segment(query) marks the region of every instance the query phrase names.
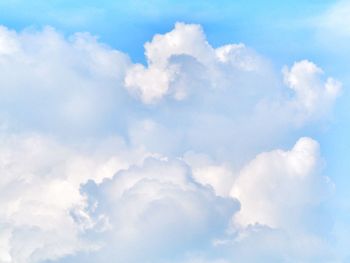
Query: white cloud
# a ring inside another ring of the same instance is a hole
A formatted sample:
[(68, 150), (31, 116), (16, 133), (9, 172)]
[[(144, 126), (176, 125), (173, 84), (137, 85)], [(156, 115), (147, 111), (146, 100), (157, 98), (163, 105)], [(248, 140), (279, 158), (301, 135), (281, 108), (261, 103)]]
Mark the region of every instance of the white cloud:
[(175, 28), (170, 32), (163, 35), (156, 35), (151, 42), (145, 43), (145, 55), (147, 59), (148, 67), (138, 64), (134, 65), (128, 72), (125, 79), (125, 84), (131, 93), (135, 94), (146, 104), (158, 103), (163, 97), (168, 96), (175, 98), (177, 100), (183, 100), (197, 88), (201, 92), (205, 89), (215, 88), (219, 89), (232, 85), (226, 81), (232, 80), (232, 74), (241, 71), (258, 71), (263, 72), (270, 67), (263, 59), (242, 44), (222, 46), (216, 49), (210, 46), (202, 29), (199, 25), (192, 24), (176, 23)]
[[(97, 205), (94, 212), (98, 215), (102, 214), (108, 218), (108, 227), (104, 235), (106, 246), (96, 258), (96, 262), (104, 261), (112, 257), (118, 258), (120, 262), (141, 262), (144, 258), (148, 262), (160, 262), (180, 256), (187, 251), (202, 249), (210, 245), (211, 240), (224, 234), (233, 213), (239, 209), (239, 203), (233, 199), (216, 196), (212, 189), (199, 184), (194, 180), (188, 167), (181, 161), (161, 160), (152, 158), (146, 160), (142, 166), (130, 168), (129, 170), (117, 173), (112, 179), (106, 180), (101, 184), (93, 186), (90, 184), (86, 193), (89, 197), (92, 205)], [(137, 248), (137, 253), (132, 252)]]
[(295, 93), (294, 99), (290, 102), (300, 115), (303, 121), (308, 118), (319, 118), (330, 112), (330, 110), (339, 94), (341, 90), (341, 82), (329, 77), (325, 82), (320, 77), (323, 73), (323, 71), (313, 63), (306, 60), (294, 63), (291, 69), (284, 68), (283, 72), (285, 81), (289, 88), (291, 88)]
[[(273, 138), (281, 138), (292, 129), (301, 126), (311, 120), (324, 118), (331, 109), (341, 85), (331, 77), (324, 83), (315, 64), (313, 72), (300, 74), (301, 68), (306, 62), (297, 63), (284, 75), (299, 79), (300, 86), (290, 86), (292, 94), (280, 83), (281, 78), (267, 60), (242, 44), (230, 44), (215, 48), (208, 43), (200, 25), (177, 23), (172, 31), (163, 35), (157, 35), (145, 45), (148, 67), (131, 63), (127, 55), (102, 44), (94, 37), (86, 33), (78, 33), (67, 39), (51, 28), (45, 28), (42, 32), (25, 30), (19, 33), (3, 28), (0, 32), (4, 50), (10, 46), (14, 48), (0, 57), (0, 120), (16, 130), (34, 130), (76, 138), (116, 133), (126, 133), (134, 143), (142, 141), (153, 151), (159, 151), (163, 154), (181, 154), (185, 151), (192, 150), (196, 152), (219, 151), (224, 155), (239, 159), (246, 154), (236, 151), (243, 147), (250, 153), (244, 158), (247, 160), (256, 154), (256, 150), (269, 146)], [(136, 130), (145, 121), (154, 123), (155, 128), (143, 135), (143, 129)], [(166, 143), (150, 143), (149, 137), (155, 137), (153, 131), (162, 138), (168, 138)], [(142, 100), (147, 105), (140, 105), (129, 97), (125, 88)], [(217, 149), (222, 145), (226, 149)]]
[[(41, 262), (48, 259), (55, 259), (72, 254), (71, 262), (85, 262), (87, 254), (90, 262), (100, 262), (116, 256), (122, 262), (139, 262), (146, 258), (151, 262), (181, 262), (230, 262), (234, 259), (257, 262), (259, 253), (269, 248), (269, 258), (301, 259), (316, 257), (320, 250), (325, 251), (327, 247), (317, 236), (307, 235), (308, 230), (303, 221), (310, 217), (309, 209), (318, 206), (327, 195), (328, 188), (332, 184), (319, 174), (319, 151), (317, 142), (307, 138), (300, 139), (290, 151), (277, 150), (259, 155), (235, 175), (229, 166), (211, 161), (207, 156), (189, 153), (184, 158), (185, 162), (126, 148), (120, 140), (109, 140), (104, 143), (81, 149), (64, 146), (51, 139), (33, 135), (2, 136), (0, 154), (3, 176), (0, 183), (2, 209), (0, 213), (0, 223), (2, 230), (0, 237), (0, 254), (2, 262)], [(245, 226), (257, 223), (264, 224), (283, 232), (269, 233), (269, 229), (255, 230)], [(235, 235), (226, 235), (232, 216), (242, 225), (230, 229)], [(243, 251), (248, 245), (257, 249), (255, 258)], [(297, 244), (301, 242), (308, 244), (311, 253), (305, 254)], [(233, 185), (231, 194), (239, 200), (228, 198), (228, 188)], [(216, 260), (214, 255), (223, 252), (222, 260)], [(280, 250), (272, 249), (278, 242)], [(88, 254), (79, 252), (90, 250)]]
[(50, 27), (47, 27), (41, 31), (32, 31), (26, 30), (20, 33), (1, 27), (0, 32), (0, 79), (1, 85), (0, 89), (1, 117), (9, 120), (13, 125), (33, 129), (45, 129), (55, 133), (60, 132), (72, 133), (79, 131), (93, 130), (101, 124), (105, 125), (106, 118), (111, 110), (115, 112), (121, 98), (123, 89), (121, 88), (125, 70), (130, 62), (127, 56), (98, 42), (96, 38), (86, 33), (79, 33), (67, 39)]
[[(99, 184), (92, 181), (83, 186), (83, 193), (88, 199), (89, 205), (85, 211), (95, 222), (101, 221), (99, 226), (88, 231), (85, 237), (103, 245), (97, 252), (89, 254), (89, 262), (104, 262), (110, 258), (117, 258), (121, 262), (233, 262), (259, 262), (263, 260), (273, 262), (329, 262), (333, 258), (331, 246), (323, 237), (330, 231), (329, 227), (321, 222), (322, 213), (318, 209), (328, 196), (333, 186), (329, 179), (321, 175), (319, 148), (318, 143), (309, 138), (301, 138), (290, 151), (276, 150), (260, 154), (243, 168), (235, 177), (226, 166), (226, 172), (222, 170), (225, 166), (215, 165), (203, 155), (187, 154), (184, 159), (191, 165), (187, 166), (182, 160), (170, 160), (160, 157), (146, 159), (144, 163), (120, 172)], [(218, 179), (232, 187), (231, 195), (238, 200), (228, 198)], [(69, 262), (86, 261), (83, 253), (71, 258)], [(232, 218), (235, 224), (228, 228)], [(219, 176), (226, 173), (230, 176)], [(220, 178), (215, 178), (216, 173)]]
[(227, 164), (223, 164), (217, 163), (212, 160), (207, 156), (203, 154), (196, 154), (192, 152), (187, 152), (184, 156), (184, 161), (190, 166), (192, 170), (193, 176), (195, 180), (203, 185), (207, 185), (213, 188), (217, 195), (225, 197), (229, 196), (230, 191), (236, 176), (232, 168)]
[[(119, 262), (200, 262), (257, 262), (267, 247), (270, 259), (310, 262), (320, 250), (327, 251), (326, 246), (311, 223), (320, 213), (319, 209), (332, 184), (320, 175), (321, 162), (318, 143), (308, 138), (301, 138), (290, 151), (278, 150), (270, 151), (296, 130), (301, 133), (304, 124), (327, 118), (341, 89), (340, 83), (330, 77), (323, 81), (321, 69), (309, 61), (296, 62), (290, 69), (284, 68), (285, 87), (270, 62), (242, 44), (230, 44), (215, 48), (208, 43), (201, 26), (177, 23), (172, 31), (155, 37), (144, 46), (148, 65), (132, 64), (128, 56), (104, 45), (89, 34), (77, 34), (67, 39), (50, 27), (38, 32), (26, 30), (20, 33), (0, 27), (0, 120), (1, 124), (0, 151), (0, 204), (0, 261), (8, 263), (30, 263), (54, 260), (68, 262), (107, 262), (112, 257), (118, 257)], [(303, 244), (310, 243), (310, 253), (305, 257), (297, 243)], [(256, 257), (244, 251), (249, 246), (257, 249)], [(124, 139), (104, 137), (112, 132), (118, 133)]]
[[(322, 164), (319, 154), (319, 146), (317, 142), (309, 138), (301, 138), (290, 151), (277, 150), (270, 152), (260, 154), (243, 168), (233, 186), (231, 193), (232, 196), (237, 198), (241, 203), (241, 209), (235, 217), (235, 222), (241, 225), (250, 225), (259, 224), (266, 225), (273, 228), (281, 228), (292, 232), (305, 231), (310, 227), (305, 220), (304, 216), (311, 211), (313, 207), (317, 207), (328, 195), (334, 186), (328, 178), (320, 175)], [(302, 226), (305, 222), (306, 226)]]
[[(144, 103), (145, 112), (149, 113), (141, 119), (133, 119), (129, 134), (133, 142), (142, 142), (152, 150), (166, 155), (183, 153), (184, 149), (218, 155), (226, 162), (228, 158), (238, 166), (278, 140), (309, 123), (314, 123), (329, 118), (334, 104), (341, 91), (341, 83), (331, 77), (323, 76), (322, 70), (313, 63), (305, 60), (297, 62), (290, 68), (285, 67), (282, 75), (274, 70), (269, 61), (242, 44), (230, 44), (215, 48), (208, 43), (200, 25), (189, 25), (178, 22), (172, 31), (162, 35), (157, 35), (144, 46), (148, 65), (134, 64), (127, 71), (125, 80), (126, 88), (135, 96)], [(143, 129), (146, 122), (152, 124), (150, 129)], [(163, 141), (163, 143), (157, 143), (158, 138)], [(243, 154), (241, 148), (245, 149)]]
[[(0, 167), (2, 175), (0, 179), (0, 201), (1, 205), (0, 218), (0, 261), (21, 263), (40, 262), (49, 259), (55, 259), (82, 250), (96, 249), (96, 244), (92, 241), (82, 239), (81, 235), (85, 230), (94, 226), (88, 215), (83, 211), (86, 204), (86, 199), (80, 192), (80, 184), (90, 180), (100, 181), (105, 178), (111, 177), (119, 170), (128, 168), (130, 164), (140, 162), (146, 156), (144, 152), (128, 151), (119, 139), (107, 140), (104, 144), (92, 145), (93, 150), (76, 149), (59, 144), (55, 140), (37, 135), (2, 135), (0, 141)], [(82, 220), (78, 221), (74, 219), (73, 215), (79, 215)], [(121, 150), (123, 154), (116, 154)]]

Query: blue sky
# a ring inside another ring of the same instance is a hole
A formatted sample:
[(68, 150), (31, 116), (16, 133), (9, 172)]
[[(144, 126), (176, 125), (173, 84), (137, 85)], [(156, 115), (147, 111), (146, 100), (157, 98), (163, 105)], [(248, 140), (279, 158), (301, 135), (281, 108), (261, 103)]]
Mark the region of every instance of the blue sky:
[(5, 0), (0, 2), (0, 165), (4, 177), (0, 181), (0, 203), (4, 210), (0, 215), (0, 263), (67, 262), (112, 262), (147, 262), (200, 263), (254, 262), (350, 262), (348, 250), (350, 227), (349, 185), (350, 116), (349, 112), (350, 6), (349, 1), (225, 1), (139, 1), (41, 1)]
[(137, 60), (143, 60), (143, 52), (142, 45), (156, 33), (163, 33), (169, 31), (175, 22), (179, 21), (202, 24), (210, 41), (214, 45), (220, 45), (233, 41), (246, 43), (259, 51), (272, 55), (282, 55), (286, 52), (288, 56), (301, 57), (307, 52), (317, 49), (317, 43), (309, 43), (311, 30), (305, 24), (309, 18), (327, 9), (335, 1), (296, 1), (292, 3), (277, 1), (247, 1), (243, 3), (239, 1), (189, 1), (128, 1), (124, 2), (116, 1), (77, 1), (52, 1), (48, 3), (41, 1), (1, 1), (2, 10), (1, 19), (3, 23), (13, 28), (20, 29), (30, 26), (39, 27), (46, 25), (51, 25), (67, 34), (79, 31), (88, 31), (101, 37), (102, 41), (127, 52)]

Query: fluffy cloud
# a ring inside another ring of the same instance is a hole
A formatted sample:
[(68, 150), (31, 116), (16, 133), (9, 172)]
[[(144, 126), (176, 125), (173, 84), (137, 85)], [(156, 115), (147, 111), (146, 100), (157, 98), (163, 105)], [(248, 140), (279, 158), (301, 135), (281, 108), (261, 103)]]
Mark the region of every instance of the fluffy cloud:
[(319, 144), (310, 138), (301, 138), (290, 151), (277, 150), (270, 152), (260, 154), (243, 168), (233, 186), (231, 191), (231, 195), (239, 199), (242, 205), (241, 209), (235, 218), (236, 222), (243, 225), (253, 225), (257, 223), (275, 228), (291, 229), (295, 231), (298, 229), (302, 229), (300, 224), (305, 223), (303, 216), (314, 206), (318, 206), (331, 190), (333, 186), (329, 178), (320, 176), (320, 168), (323, 166), (319, 156)]
[(338, 95), (339, 95), (341, 88), (341, 82), (329, 77), (326, 81), (322, 81), (319, 76), (324, 72), (312, 62), (305, 60), (294, 64), (291, 69), (285, 68), (283, 69), (284, 79), (289, 88), (295, 92), (295, 98), (290, 102), (295, 109), (301, 112), (300, 115), (303, 121), (306, 118), (319, 118), (328, 113)]
[[(132, 143), (143, 144), (151, 150), (175, 156), (189, 150), (197, 152), (208, 152), (232, 157), (234, 162), (244, 156), (246, 161), (269, 145), (277, 145), (275, 141), (311, 120), (320, 120), (329, 113), (340, 89), (340, 83), (330, 78), (323, 82), (319, 67), (309, 62), (298, 62), (290, 70), (286, 69), (284, 75), (288, 89), (281, 84), (281, 76), (274, 70), (269, 61), (242, 44), (230, 44), (215, 48), (208, 43), (201, 26), (177, 23), (172, 31), (163, 35), (157, 35), (144, 46), (148, 65), (132, 64), (128, 56), (101, 43), (94, 37), (86, 33), (78, 33), (67, 39), (50, 27), (40, 31), (25, 30), (19, 33), (2, 27), (0, 31), (1, 47), (0, 72), (0, 120), (12, 129), (45, 132), (78, 140), (86, 136), (102, 136), (118, 133), (129, 138)], [(141, 105), (130, 97), (127, 90), (146, 104)], [(157, 143), (156, 137), (165, 138), (163, 143)], [(245, 148), (247, 153), (241, 154), (240, 148)]]
[[(47, 259), (56, 259), (72, 254), (62, 262), (78, 262), (82, 261), (103, 262), (114, 256), (122, 262), (140, 262), (146, 258), (151, 262), (200, 262), (229, 262), (234, 259), (255, 263), (262, 254), (268, 259), (280, 259), (287, 260), (311, 258), (310, 254), (316, 257), (325, 246), (309, 226), (320, 213), (313, 214), (312, 209), (319, 207), (332, 184), (319, 174), (319, 159), (318, 143), (308, 138), (300, 139), (290, 151), (277, 150), (261, 154), (250, 162), (235, 176), (228, 166), (215, 163), (205, 156), (189, 153), (181, 160), (174, 160), (137, 150), (128, 150), (121, 141), (108, 141), (96, 148), (93, 144), (94, 151), (69, 148), (47, 138), (28, 136), (3, 137), (1, 150), (2, 170), (5, 174), (1, 181), (1, 198), (2, 210), (0, 214), (1, 232), (0, 254), (2, 262), (41, 262)], [(304, 241), (313, 251), (305, 255), (297, 244)], [(257, 248), (254, 258), (244, 251), (248, 245)], [(266, 225), (268, 229), (249, 226), (256, 223)], [(222, 253), (222, 261), (214, 259), (217, 253)], [(235, 224), (228, 228), (233, 217)], [(279, 251), (272, 248), (279, 243)], [(90, 253), (77, 253), (86, 250)], [(271, 232), (270, 227), (278, 230)], [(265, 252), (269, 248), (269, 257)], [(227, 189), (232, 187), (229, 194)]]
[(138, 64), (134, 65), (127, 73), (125, 80), (125, 84), (129, 91), (137, 96), (146, 104), (156, 103), (165, 96), (169, 96), (182, 101), (197, 89), (200, 93), (205, 89), (215, 88), (218, 89), (228, 86), (232, 86), (232, 79), (239, 79), (232, 73), (237, 73), (252, 72), (256, 71), (261, 73), (266, 72), (269, 67), (268, 63), (252, 51), (246, 48), (243, 44), (222, 46), (216, 49), (209, 45), (202, 29), (199, 25), (189, 25), (181, 23), (176, 23), (175, 28), (170, 32), (163, 35), (156, 35), (151, 42), (145, 43), (145, 55), (147, 59), (148, 67)]
[[(178, 100), (184, 100), (192, 93), (197, 93), (201, 96), (212, 88), (215, 92), (223, 94), (225, 90), (232, 90), (232, 104), (238, 99), (244, 99), (249, 103), (258, 103), (265, 99), (271, 99), (271, 88), (262, 85), (275, 86), (273, 78), (273, 70), (268, 61), (241, 44), (230, 44), (215, 48), (209, 45), (201, 27), (197, 25), (189, 25), (181, 23), (177, 23), (172, 31), (163, 35), (156, 35), (151, 42), (145, 43), (145, 55), (147, 59), (148, 67), (138, 64), (133, 65), (127, 72), (125, 83), (126, 87), (146, 104), (153, 104), (158, 102), (164, 97), (172, 97)], [(291, 69), (284, 68), (283, 73), (285, 82), (292, 92), (291, 98), (283, 98), (280, 102), (279, 110), (300, 122), (310, 118), (317, 118), (328, 113), (341, 89), (341, 83), (329, 77), (325, 82), (321, 79), (322, 70), (313, 63), (306, 60), (294, 63)], [(265, 81), (257, 83), (248, 82), (249, 78), (260, 79), (262, 75)], [(276, 93), (284, 94), (282, 90), (272, 90)], [(246, 95), (256, 97), (247, 100)], [(248, 90), (241, 94), (243, 88)], [(269, 109), (274, 106), (268, 105)], [(277, 103), (273, 101), (268, 104)]]
[[(169, 160), (163, 157), (154, 157), (146, 159), (142, 164), (120, 171), (110, 178), (98, 183), (91, 180), (82, 187), (81, 194), (88, 199), (83, 212), (94, 224), (82, 234), (84, 239), (101, 246), (97, 251), (89, 254), (78, 254), (65, 259), (64, 262), (85, 262), (88, 258), (90, 262), (103, 262), (115, 257), (121, 262), (233, 262), (258, 262), (262, 259), (274, 262), (304, 261), (311, 262), (329, 262), (332, 258), (330, 244), (323, 238), (331, 229), (319, 219), (324, 217), (319, 209), (333, 187), (329, 179), (321, 175), (319, 149), (318, 143), (309, 138), (301, 138), (290, 151), (276, 150), (260, 154), (250, 162), (234, 177), (229, 168), (215, 164), (204, 156), (190, 153), (184, 158), (190, 166), (180, 160)], [(232, 188), (230, 195), (224, 192), (218, 183), (220, 179)], [(199, 167), (204, 170), (208, 168), (207, 173), (198, 171)], [(220, 176), (226, 173), (231, 175)]]
[[(0, 166), (2, 175), (0, 179), (0, 201), (1, 205), (0, 218), (0, 261), (24, 263), (33, 262), (41, 262), (47, 259), (54, 259), (81, 250), (96, 249), (96, 244), (80, 238), (80, 234), (86, 229), (93, 227), (93, 222), (84, 211), (86, 204), (86, 199), (80, 192), (80, 185), (88, 180), (100, 181), (104, 178), (112, 177), (115, 172), (128, 167), (132, 163), (140, 162), (146, 155), (141, 151), (129, 152), (119, 139), (108, 140), (97, 145), (91, 145), (90, 149), (77, 149), (60, 144), (52, 139), (37, 135), (1, 135)], [(78, 215), (83, 220), (77, 221), (73, 215)], [(122, 156), (116, 153), (122, 151)]]
[(211, 186), (217, 195), (225, 197), (229, 196), (232, 185), (236, 177), (236, 175), (233, 171), (232, 167), (228, 164), (217, 163), (210, 159), (207, 155), (203, 154), (198, 154), (191, 152), (187, 152), (183, 158), (187, 164), (191, 167), (193, 175), (196, 181), (204, 185)]
[(6, 121), (21, 128), (46, 130), (52, 133), (60, 132), (67, 134), (77, 132), (92, 132), (102, 125), (106, 127), (110, 112), (116, 112), (123, 95), (121, 86), (125, 71), (129, 63), (129, 58), (121, 52), (113, 50), (98, 42), (96, 38), (86, 33), (79, 33), (67, 39), (53, 29), (48, 27), (39, 32), (29, 30), (19, 33), (0, 26), (0, 78), (1, 86), (0, 90), (1, 118)]
[[(274, 70), (269, 61), (242, 44), (230, 44), (215, 48), (208, 43), (200, 25), (189, 25), (178, 22), (172, 31), (162, 35), (157, 35), (145, 45), (145, 53), (148, 65), (134, 64), (126, 71), (125, 84), (130, 93), (144, 103), (145, 114), (142, 119), (134, 119), (129, 130), (131, 142), (145, 144), (149, 149), (168, 155), (181, 154), (186, 150), (208, 153), (232, 162), (239, 166), (265, 148), (269, 147), (295, 130), (311, 122), (321, 121), (328, 118), (336, 99), (341, 91), (341, 83), (330, 77), (324, 79), (322, 70), (313, 63), (306, 60), (294, 63), (291, 68), (285, 67), (282, 75)], [(154, 138), (162, 138), (163, 143), (159, 144)]]
[[(208, 43), (201, 26), (177, 23), (172, 31), (155, 37), (145, 45), (146, 65), (132, 63), (128, 56), (101, 43), (89, 34), (77, 34), (67, 39), (50, 27), (38, 32), (27, 30), (20, 33), (0, 27), (0, 118), (1, 126), (0, 149), (0, 204), (0, 261), (8, 263), (32, 263), (50, 260), (61, 262), (106, 262), (115, 257), (120, 262), (258, 262), (262, 257), (271, 262), (311, 262), (329, 248), (322, 238), (330, 233), (321, 204), (328, 196), (333, 184), (321, 173), (322, 164), (318, 143), (309, 138), (301, 138), (291, 150), (271, 150), (303, 131), (303, 125), (327, 118), (340, 91), (342, 84), (331, 78), (323, 79), (322, 70), (311, 62), (305, 60), (283, 70), (283, 76), (275, 70), (269, 61), (242, 44), (230, 44), (215, 48)], [(303, 253), (300, 244), (309, 244), (310, 253)], [(256, 249), (256, 254), (247, 252), (247, 246)], [(113, 132), (113, 139), (106, 138)]]
[[(216, 196), (212, 189), (199, 184), (192, 177), (190, 169), (183, 163), (177, 160), (172, 161), (151, 158), (146, 160), (142, 166), (133, 168), (116, 174), (112, 179), (106, 180), (98, 186), (92, 182), (84, 187), (92, 205), (94, 214), (108, 218), (108, 223), (103, 238), (108, 237), (106, 247), (96, 257), (96, 262), (105, 261), (112, 256), (118, 258), (120, 262), (139, 262), (143, 260), (150, 262), (162, 262), (167, 259), (169, 260), (180, 256), (187, 251), (202, 249), (210, 245), (212, 240), (224, 234), (233, 213), (239, 209), (239, 203), (233, 199)], [(137, 253), (132, 252), (137, 249)]]

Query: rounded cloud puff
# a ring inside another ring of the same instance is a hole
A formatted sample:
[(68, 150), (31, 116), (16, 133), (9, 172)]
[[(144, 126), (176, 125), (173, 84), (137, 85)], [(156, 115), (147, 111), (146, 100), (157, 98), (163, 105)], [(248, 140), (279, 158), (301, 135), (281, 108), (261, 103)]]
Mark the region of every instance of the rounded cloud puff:
[[(229, 85), (226, 80), (231, 78), (231, 74), (235, 73), (238, 74), (247, 71), (259, 71), (263, 72), (270, 67), (263, 59), (242, 44), (236, 45), (227, 45), (215, 49), (207, 42), (205, 34), (200, 26), (192, 24), (176, 23), (175, 28), (170, 32), (163, 35), (156, 35), (151, 42), (145, 43), (145, 55), (147, 59), (148, 67), (138, 64), (134, 65), (127, 73), (125, 80), (125, 86), (130, 92), (136, 94), (145, 104), (153, 104), (159, 102), (164, 96), (171, 96), (178, 100), (183, 100), (191, 93), (196, 86), (203, 86), (199, 89), (217, 88), (219, 89)], [(200, 71), (193, 71), (195, 67), (200, 67)], [(187, 76), (189, 70), (192, 74)]]
[(275, 228), (281, 228), (295, 231), (294, 227), (301, 228), (303, 218), (301, 215), (307, 213), (312, 206), (317, 206), (330, 192), (333, 186), (327, 177), (319, 176), (319, 171), (322, 164), (319, 155), (319, 146), (317, 142), (309, 138), (300, 138), (291, 151), (277, 150), (260, 154), (243, 168), (235, 182), (231, 191), (231, 195), (237, 198), (241, 202), (242, 206), (239, 212), (235, 217), (235, 222), (242, 225), (253, 225), (257, 223)]
[[(225, 232), (231, 217), (239, 208), (239, 202), (229, 197), (224, 198), (217, 196), (211, 188), (201, 185), (193, 179), (189, 167), (180, 161), (170, 161), (151, 158), (146, 160), (142, 166), (132, 168), (118, 173), (112, 178), (104, 181), (98, 185), (92, 182), (83, 187), (91, 205), (90, 209), (98, 220), (103, 215), (107, 220), (103, 235), (106, 245), (96, 257), (99, 260), (108, 258), (112, 256), (120, 259), (120, 262), (139, 262), (144, 258), (150, 261), (168, 260), (187, 251), (202, 249), (210, 245), (213, 239), (222, 236)], [(138, 253), (132, 253), (137, 249)]]

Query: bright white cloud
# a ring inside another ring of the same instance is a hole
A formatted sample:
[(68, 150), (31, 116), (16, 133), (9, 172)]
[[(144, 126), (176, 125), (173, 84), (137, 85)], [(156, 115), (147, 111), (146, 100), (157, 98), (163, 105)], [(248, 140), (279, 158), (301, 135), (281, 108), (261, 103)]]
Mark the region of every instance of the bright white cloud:
[(319, 155), (319, 146), (317, 142), (309, 138), (301, 138), (290, 151), (277, 150), (270, 152), (260, 154), (243, 168), (233, 186), (230, 194), (241, 201), (241, 209), (235, 217), (236, 222), (243, 225), (249, 225), (260, 224), (275, 228), (290, 229), (295, 232), (298, 229), (302, 229), (302, 225), (305, 220), (302, 216), (309, 212), (311, 207), (319, 205), (324, 198), (329, 194), (333, 187), (329, 179), (320, 175), (322, 164)]
[[(246, 161), (257, 153), (256, 149), (267, 147), (275, 140), (309, 123), (322, 120), (329, 117), (336, 99), (341, 92), (341, 83), (330, 77), (324, 77), (320, 68), (313, 63), (306, 60), (294, 63), (291, 68), (285, 67), (282, 76), (278, 76), (268, 60), (260, 56), (242, 44), (230, 44), (215, 48), (209, 45), (200, 26), (177, 23), (173, 30), (163, 35), (157, 35), (144, 46), (148, 65), (134, 64), (127, 71), (125, 81), (126, 89), (143, 102), (146, 111), (152, 110), (146, 118), (133, 120), (133, 128), (129, 129), (132, 142), (141, 142), (154, 151), (159, 151), (165, 154), (183, 152), (184, 147), (195, 152), (217, 151), (226, 158), (231, 155), (231, 161), (242, 164), (241, 159)], [(154, 138), (162, 138), (163, 144), (155, 142)], [(285, 86), (281, 83), (284, 76)], [(242, 155), (241, 148), (246, 150)]]
[(216, 193), (216, 194), (225, 197), (229, 196), (230, 192), (232, 186), (236, 176), (231, 168), (228, 164), (224, 164), (216, 163), (207, 156), (203, 154), (196, 154), (192, 152), (187, 152), (184, 156), (185, 162), (191, 167), (195, 180), (203, 185), (211, 186)]
[(329, 77), (325, 82), (320, 77), (323, 73), (323, 71), (313, 63), (306, 60), (304, 60), (294, 64), (291, 69), (285, 68), (283, 69), (284, 79), (289, 88), (291, 88), (295, 93), (294, 99), (290, 102), (300, 114), (302, 121), (308, 118), (320, 118), (329, 112), (341, 90), (341, 82)]
[[(309, 138), (301, 138), (290, 151), (272, 150), (297, 129), (301, 134), (304, 124), (328, 118), (342, 85), (331, 77), (324, 80), (319, 67), (305, 59), (284, 70), (282, 75), (271, 66), (270, 62), (242, 44), (230, 44), (215, 48), (208, 43), (201, 26), (177, 23), (172, 31), (155, 37), (144, 46), (147, 65), (133, 64), (127, 55), (104, 45), (89, 34), (77, 34), (67, 39), (50, 27), (38, 32), (27, 30), (20, 33), (0, 27), (0, 120), (1, 124), (0, 151), (0, 231), (0, 261), (7, 263), (32, 263), (54, 260), (68, 262), (106, 262), (116, 256), (120, 262), (248, 262), (258, 262), (265, 255), (268, 262), (310, 262), (324, 251), (328, 251), (328, 246), (311, 226), (317, 216), (322, 217), (320, 207), (332, 187), (332, 183), (321, 175), (322, 164), (318, 143)], [(299, 244), (309, 244), (310, 253), (304, 254)], [(249, 246), (257, 250), (254, 256), (244, 250)], [(104, 138), (112, 131), (122, 138)], [(322, 224), (325, 234), (329, 229)]]
[[(105, 178), (111, 177), (119, 170), (129, 167), (130, 163), (140, 162), (146, 155), (141, 151), (129, 152), (119, 139), (108, 140), (98, 145), (91, 145), (93, 150), (74, 149), (60, 144), (54, 140), (37, 135), (1, 135), (0, 166), (2, 176), (0, 180), (0, 201), (1, 205), (0, 218), (0, 262), (7, 262), (25, 263), (34, 262), (41, 262), (47, 259), (55, 259), (82, 250), (96, 249), (96, 244), (92, 241), (83, 240), (80, 236), (86, 229), (94, 226), (88, 215), (84, 211), (86, 204), (86, 199), (80, 192), (80, 185), (88, 180), (100, 181)], [(122, 151), (122, 156), (116, 153)], [(74, 220), (79, 215), (80, 220)]]
[(189, 25), (181, 23), (176, 23), (175, 28), (170, 32), (163, 35), (156, 35), (151, 42), (145, 43), (145, 55), (147, 59), (148, 67), (138, 64), (134, 65), (128, 72), (125, 79), (125, 84), (128, 89), (142, 100), (146, 104), (156, 103), (165, 96), (173, 97), (177, 100), (183, 100), (197, 88), (201, 92), (205, 89), (215, 88), (220, 89), (235, 84), (226, 82), (232, 79), (232, 74), (236, 71), (263, 71), (270, 66), (256, 54), (248, 49), (243, 44), (235, 45), (228, 45), (220, 47), (216, 49), (210, 46), (202, 29), (199, 25)]
[(89, 196), (91, 205), (96, 205), (94, 213), (98, 215), (103, 215), (109, 220), (104, 235), (106, 246), (96, 258), (96, 262), (104, 261), (112, 257), (117, 258), (122, 262), (139, 262), (146, 259), (147, 262), (162, 262), (180, 256), (187, 251), (202, 249), (210, 245), (212, 240), (224, 234), (233, 213), (239, 209), (239, 203), (233, 199), (216, 196), (212, 189), (199, 184), (193, 179), (190, 169), (180, 161), (161, 160), (152, 158), (146, 160), (142, 166), (132, 168), (127, 171), (117, 173), (112, 179), (106, 180), (100, 185), (88, 185), (86, 194)]

